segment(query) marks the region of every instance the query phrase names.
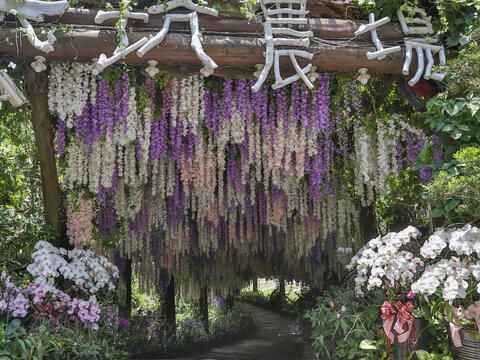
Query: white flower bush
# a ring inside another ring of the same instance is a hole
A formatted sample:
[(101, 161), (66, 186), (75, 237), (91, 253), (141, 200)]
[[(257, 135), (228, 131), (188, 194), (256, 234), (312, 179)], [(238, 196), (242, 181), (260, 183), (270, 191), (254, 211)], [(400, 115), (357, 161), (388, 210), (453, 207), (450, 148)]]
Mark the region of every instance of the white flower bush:
[[(445, 230), (441, 229), (436, 230), (434, 234), (429, 237), (420, 250), (422, 256), (427, 259), (433, 260), (425, 269), (419, 279), (412, 284), (412, 291), (428, 295), (434, 294), (438, 289), (442, 289), (442, 298), (452, 304), (455, 299), (463, 299), (467, 297), (469, 283), (476, 287), (476, 291), (480, 294), (480, 229), (467, 224), (460, 229)], [(447, 258), (441, 258), (442, 254), (448, 253)], [(448, 247), (449, 252), (443, 251)]]
[(47, 242), (43, 241), (39, 241), (35, 246), (36, 251), (32, 254), (33, 263), (27, 266), (27, 271), (36, 278), (36, 282), (40, 282), (52, 284), (55, 278), (62, 276), (66, 279), (71, 281), (81, 289), (92, 294), (103, 288), (114, 289), (113, 279), (119, 278), (119, 273), (118, 268), (105, 257), (97, 254), (90, 250), (83, 250), (79, 249), (69, 250), (62, 248), (58, 248)]
[(422, 260), (408, 251), (400, 250), (401, 246), (410, 242), (412, 238), (417, 238), (420, 234), (419, 230), (412, 226), (410, 226), (397, 233), (393, 232), (389, 233), (384, 236), (379, 236), (369, 241), (351, 260), (346, 269), (353, 270), (356, 266), (357, 275), (355, 279), (355, 290), (358, 295), (363, 295), (363, 286), (368, 290), (381, 287), (385, 284), (392, 286), (399, 282), (404, 285), (413, 280), (414, 274), (424, 265)]
[(356, 268), (355, 288), (358, 295), (362, 295), (364, 286), (368, 290), (386, 285), (392, 286), (396, 284), (407, 285), (411, 284), (411, 291), (416, 294), (432, 295), (436, 293), (445, 301), (451, 304), (457, 299), (465, 299), (469, 294), (469, 287), (475, 287), (476, 292), (480, 293), (480, 229), (470, 225), (466, 225), (462, 228), (448, 229), (439, 228), (428, 238), (420, 249), (421, 258), (415, 257), (410, 251), (400, 250), (401, 246), (407, 244), (412, 238), (416, 238), (421, 234), (412, 225), (397, 233), (392, 233), (370, 240), (351, 260), (346, 269), (352, 270)]

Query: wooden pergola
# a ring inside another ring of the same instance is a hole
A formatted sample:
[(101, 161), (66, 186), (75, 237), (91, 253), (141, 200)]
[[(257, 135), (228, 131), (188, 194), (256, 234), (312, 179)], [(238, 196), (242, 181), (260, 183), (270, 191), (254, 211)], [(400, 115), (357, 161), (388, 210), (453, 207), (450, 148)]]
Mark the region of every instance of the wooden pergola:
[[(400, 74), (404, 58), (404, 51), (391, 54), (382, 60), (368, 60), (365, 55), (369, 51), (376, 51), (369, 32), (356, 38), (353, 33), (366, 22), (358, 19), (363, 17), (359, 13), (345, 6), (342, 1), (326, 1), (314, 0), (308, 2), (310, 11), (308, 25), (299, 26), (300, 30), (313, 30), (314, 38), (307, 50), (315, 56), (310, 62), (320, 71), (336, 71), (355, 72), (362, 68), (367, 68), (370, 73), (391, 74)], [(53, 52), (46, 54), (32, 47), (25, 37), (17, 32), (12, 32), (18, 25), (12, 15), (7, 16), (6, 21), (0, 29), (0, 54), (15, 60), (27, 60), (41, 54), (49, 61), (68, 61), (89, 62), (101, 53), (111, 54), (119, 42), (114, 20), (108, 20), (100, 25), (95, 24), (94, 19), (99, 10), (70, 8), (62, 16), (46, 17), (44, 23), (38, 24), (32, 23), (38, 35), (41, 26), (46, 28), (59, 23), (69, 25), (66, 31), (57, 30), (55, 34), (57, 38)], [(259, 20), (248, 21), (236, 11), (220, 9), (220, 17), (215, 17), (199, 14), (199, 23), (202, 34), (202, 45), (205, 51), (218, 65), (214, 75), (233, 77), (253, 77), (255, 65), (264, 63), (265, 42), (262, 25)], [(190, 44), (190, 31), (187, 23), (172, 23), (166, 39), (142, 58), (133, 53), (122, 60), (129, 65), (146, 65), (149, 60), (157, 60), (161, 71), (177, 74), (196, 73), (202, 66)], [(151, 15), (148, 24), (140, 20), (128, 19), (127, 34), (131, 44), (143, 37), (153, 36), (160, 30), (164, 22), (165, 15)], [(388, 23), (378, 29), (379, 38), (384, 43), (390, 45), (403, 43), (404, 36), (398, 23)], [(293, 67), (287, 57), (281, 64), (287, 69)], [(226, 7), (221, 1), (220, 6)]]
[[(64, 232), (62, 219), (54, 145), (54, 133), (47, 105), (48, 79), (46, 72), (35, 72), (30, 65), (35, 56), (41, 55), (48, 61), (67, 61), (90, 62), (101, 53), (112, 54), (118, 43), (118, 34), (114, 20), (108, 20), (99, 25), (93, 21), (99, 10), (71, 8), (61, 16), (46, 17), (44, 23), (32, 25), (38, 35), (42, 27), (48, 27), (59, 23), (69, 25), (65, 31), (56, 31), (57, 40), (54, 45), (55, 50), (47, 54), (35, 49), (21, 33), (12, 31), (19, 27), (13, 16), (8, 14), (0, 30), (0, 54), (4, 61), (24, 62), (25, 86), (31, 107), (33, 126), (40, 159), (43, 197), (47, 222), (59, 233)], [(401, 75), (405, 56), (404, 51), (394, 53), (381, 60), (367, 60), (366, 52), (376, 50), (369, 33), (355, 37), (355, 32), (365, 21), (357, 9), (349, 7), (342, 1), (309, 0), (308, 7), (310, 11), (308, 24), (299, 29), (313, 31), (314, 37), (307, 50), (314, 55), (310, 63), (322, 71), (356, 72), (362, 68), (367, 68), (370, 73)], [(205, 51), (219, 66), (213, 74), (219, 76), (252, 78), (257, 64), (264, 64), (265, 39), (261, 22), (243, 18), (238, 11), (229, 9), (226, 4), (220, 1), (220, 17), (199, 15), (199, 23), (202, 34), (202, 45)], [(172, 23), (169, 33), (161, 44), (154, 47), (145, 57), (139, 57), (133, 52), (121, 61), (129, 65), (146, 66), (149, 60), (157, 60), (160, 71), (183, 76), (198, 72), (202, 65), (190, 44), (190, 29), (187, 23)], [(132, 19), (128, 21), (127, 34), (131, 44), (143, 37), (153, 36), (162, 28), (166, 15), (153, 15), (148, 23)], [(405, 37), (399, 24), (389, 23), (377, 29), (381, 41), (388, 46), (402, 45)], [(172, 276), (165, 298), (167, 303), (165, 312), (169, 325), (175, 322), (174, 281)], [(366, 224), (364, 237), (370, 238), (375, 232), (373, 208), (365, 208), (362, 212), (361, 222)], [(287, 59), (280, 64), (286, 73), (293, 72), (291, 62)], [(125, 281), (129, 286), (132, 274), (130, 262)], [(206, 302), (206, 288), (202, 293), (202, 299)], [(306, 62), (300, 61), (300, 65), (304, 66)], [(412, 68), (417, 68), (414, 60)], [(132, 295), (127, 291), (127, 297)], [(132, 300), (127, 298), (127, 304)]]

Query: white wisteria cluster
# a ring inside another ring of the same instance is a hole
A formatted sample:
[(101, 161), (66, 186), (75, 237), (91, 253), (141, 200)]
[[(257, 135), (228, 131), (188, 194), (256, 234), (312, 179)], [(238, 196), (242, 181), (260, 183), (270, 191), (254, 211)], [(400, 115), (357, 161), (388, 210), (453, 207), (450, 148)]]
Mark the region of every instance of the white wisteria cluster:
[[(425, 269), (420, 278), (412, 284), (412, 291), (428, 295), (434, 294), (438, 289), (442, 289), (442, 295), (443, 299), (451, 304), (456, 298), (464, 299), (467, 295), (469, 283), (477, 287), (476, 289), (480, 294), (480, 229), (467, 224), (463, 228), (450, 230), (438, 229), (431, 235), (421, 248), (421, 255), (426, 259), (434, 261), (425, 267)], [(441, 255), (448, 254), (446, 258)], [(448, 247), (449, 252), (444, 250)]]
[(114, 285), (113, 280), (119, 277), (119, 273), (118, 268), (114, 265), (105, 257), (97, 254), (90, 250), (83, 250), (77, 249), (71, 250), (67, 250), (63, 248), (58, 248), (47, 242), (43, 241), (39, 241), (35, 246), (36, 251), (32, 255), (33, 263), (27, 266), (27, 271), (37, 279), (35, 281), (52, 285), (55, 278), (62, 276), (66, 279), (71, 281), (81, 289), (92, 294), (103, 288), (114, 289)]
[(356, 266), (357, 274), (355, 281), (355, 290), (358, 295), (362, 295), (364, 286), (369, 290), (385, 285), (392, 286), (398, 283), (404, 285), (413, 280), (414, 277), (418, 270), (424, 266), (423, 262), (420, 258), (416, 258), (410, 251), (401, 250), (402, 246), (410, 242), (412, 238), (417, 238), (420, 234), (419, 230), (412, 226), (410, 226), (397, 233), (391, 232), (382, 237), (381, 235), (369, 241), (351, 260), (346, 269), (353, 270)]
[(90, 94), (90, 89), (95, 90), (96, 86), (95, 81), (96, 77), (92, 75), (88, 69), (88, 64), (76, 63), (71, 63), (65, 62), (52, 64), (49, 76), (49, 81), (48, 102), (49, 110), (57, 113), (60, 118), (65, 121), (68, 128), (72, 128), (74, 123), (74, 116), (80, 116), (89, 98), (92, 102), (96, 94)]
[(376, 134), (371, 133), (360, 119), (356, 119), (354, 123), (354, 152), (353, 159), (355, 163), (354, 171), (356, 188), (357, 194), (361, 201), (364, 207), (372, 203), (374, 199), (374, 189), (378, 194), (383, 195), (388, 191), (386, 185), (388, 177), (397, 173), (399, 168), (397, 156), (397, 140), (406, 141), (406, 133), (411, 133), (420, 138), (428, 139), (421, 129), (417, 129), (409, 124), (398, 114), (393, 114), (391, 119), (385, 122), (380, 119), (376, 120), (377, 129)]

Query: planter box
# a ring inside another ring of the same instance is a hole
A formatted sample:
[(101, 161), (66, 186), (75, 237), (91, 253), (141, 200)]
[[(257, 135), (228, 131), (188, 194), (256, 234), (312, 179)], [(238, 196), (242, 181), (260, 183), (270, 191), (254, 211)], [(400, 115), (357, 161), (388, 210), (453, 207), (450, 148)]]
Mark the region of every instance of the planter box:
[[(454, 360), (476, 360), (480, 359), (480, 340), (475, 340), (479, 337), (473, 337), (474, 333), (464, 329), (460, 329), (460, 336), (462, 343), (462, 347), (453, 347), (454, 351)], [(475, 334), (478, 335), (478, 333)]]

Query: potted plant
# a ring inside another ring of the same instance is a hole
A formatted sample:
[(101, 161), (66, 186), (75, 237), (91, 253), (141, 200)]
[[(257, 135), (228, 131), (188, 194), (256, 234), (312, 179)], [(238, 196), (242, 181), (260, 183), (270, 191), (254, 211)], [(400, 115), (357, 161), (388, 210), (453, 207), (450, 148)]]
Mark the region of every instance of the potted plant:
[(443, 303), (443, 309), (449, 328), (450, 338), (454, 347), (455, 359), (463, 360), (480, 359), (480, 342), (479, 338), (480, 318), (480, 229), (467, 224), (463, 227), (449, 230), (443, 229), (437, 229), (422, 246), (420, 250), (421, 255), (426, 265), (421, 275), (411, 286), (412, 291), (424, 295), (424, 300), (429, 301), (439, 298)]
[(386, 298), (380, 309), (383, 325), (383, 329), (388, 339), (388, 345), (395, 345), (394, 354), (396, 358), (407, 358), (411, 352), (417, 348), (421, 324), (413, 315), (416, 307), (416, 294), (411, 289), (411, 284), (419, 275), (424, 265), (423, 261), (412, 252), (412, 248), (419, 248), (415, 244), (413, 247), (410, 240), (419, 238), (420, 234), (419, 230), (412, 226), (409, 226), (402, 231), (389, 233), (384, 236), (379, 236), (369, 241), (351, 260), (347, 268), (351, 270), (356, 269), (355, 286), (355, 291), (358, 296), (363, 296), (365, 291), (371, 291), (378, 287), (385, 290)]

